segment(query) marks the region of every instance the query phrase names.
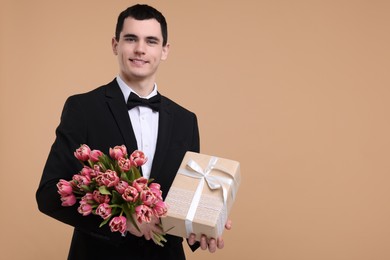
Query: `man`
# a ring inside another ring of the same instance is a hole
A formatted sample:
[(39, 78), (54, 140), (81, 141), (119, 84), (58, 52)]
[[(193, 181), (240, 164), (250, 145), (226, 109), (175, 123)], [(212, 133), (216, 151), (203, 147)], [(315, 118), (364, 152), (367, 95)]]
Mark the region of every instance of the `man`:
[[(167, 59), (169, 48), (167, 40), (167, 25), (164, 17), (158, 10), (146, 5), (135, 5), (123, 11), (118, 18), (115, 36), (112, 40), (112, 48), (119, 61), (119, 74), (113, 81), (90, 92), (69, 97), (65, 104), (60, 123), (56, 131), (56, 138), (48, 157), (36, 196), (40, 211), (50, 216), (74, 227), (74, 231), (68, 259), (185, 259), (182, 243), (183, 238), (168, 235), (164, 248), (157, 245), (147, 235), (149, 231), (159, 228), (153, 225), (141, 225), (141, 233), (129, 224), (127, 236), (123, 237), (117, 232), (111, 232), (107, 225), (99, 228), (101, 217), (93, 215), (85, 217), (77, 212), (77, 205), (70, 207), (62, 207), (56, 185), (60, 179), (70, 180), (72, 176), (80, 171), (81, 166), (78, 160), (73, 156), (73, 152), (82, 144), (87, 144), (93, 149), (97, 149), (106, 153), (110, 147), (124, 144), (130, 152), (137, 149), (143, 150), (149, 159), (147, 164), (143, 166), (142, 172), (145, 177), (152, 178), (160, 184), (165, 198), (186, 151), (199, 152), (199, 134), (196, 115), (158, 93), (155, 81), (159, 62)], [(199, 244), (192, 234), (187, 240), (193, 251), (199, 246), (212, 252), (223, 247), (223, 238), (213, 239), (202, 237)], [(159, 107), (135, 106), (131, 102), (134, 96), (157, 101)], [(226, 227), (230, 230), (230, 222)]]

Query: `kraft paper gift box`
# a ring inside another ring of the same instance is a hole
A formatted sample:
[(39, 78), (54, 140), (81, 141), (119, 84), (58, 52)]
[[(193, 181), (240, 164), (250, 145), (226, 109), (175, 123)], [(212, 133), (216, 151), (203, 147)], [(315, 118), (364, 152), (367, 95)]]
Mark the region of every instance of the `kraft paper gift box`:
[(195, 233), (198, 241), (203, 233), (208, 237), (216, 238), (222, 235), (230, 211), (233, 205), (240, 181), (240, 166), (239, 162), (231, 160), (192, 152), (187, 152), (170, 189), (165, 200), (168, 207), (168, 212), (166, 217), (161, 218), (162, 224), (164, 229), (169, 234), (187, 238), (191, 233)]

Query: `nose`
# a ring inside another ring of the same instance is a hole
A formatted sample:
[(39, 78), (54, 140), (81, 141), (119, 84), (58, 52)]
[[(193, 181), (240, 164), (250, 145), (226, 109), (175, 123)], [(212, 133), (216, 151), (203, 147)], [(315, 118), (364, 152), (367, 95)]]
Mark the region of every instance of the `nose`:
[(135, 49), (135, 53), (140, 54), (145, 54), (145, 50), (146, 44), (144, 41), (138, 41), (136, 45), (134, 51)]

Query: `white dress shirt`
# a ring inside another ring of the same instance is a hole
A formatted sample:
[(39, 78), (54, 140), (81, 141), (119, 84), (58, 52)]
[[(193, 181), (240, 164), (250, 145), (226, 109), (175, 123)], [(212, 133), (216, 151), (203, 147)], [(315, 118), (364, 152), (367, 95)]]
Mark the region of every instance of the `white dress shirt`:
[[(155, 111), (148, 107), (142, 106), (138, 106), (128, 111), (137, 143), (138, 149), (144, 152), (144, 153), (148, 159), (145, 165), (142, 166), (142, 170), (143, 176), (149, 179), (153, 160), (156, 148), (158, 129), (159, 112)], [(124, 97), (126, 103), (131, 92), (133, 92), (139, 96), (136, 92), (121, 79), (119, 75), (116, 78)], [(152, 92), (147, 96), (141, 98), (146, 98), (148, 99), (156, 95), (157, 95), (157, 84), (155, 84)], [(128, 153), (132, 153), (134, 151), (128, 151)]]

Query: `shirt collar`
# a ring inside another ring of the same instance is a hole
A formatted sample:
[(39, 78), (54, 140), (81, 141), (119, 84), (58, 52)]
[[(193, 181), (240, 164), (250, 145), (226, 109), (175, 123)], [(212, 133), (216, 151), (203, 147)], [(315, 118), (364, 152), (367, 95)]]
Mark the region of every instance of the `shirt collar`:
[[(129, 95), (130, 97), (131, 92), (133, 92), (139, 96), (138, 93), (137, 93), (121, 79), (122, 78), (118, 75), (116, 78), (118, 84), (123, 94), (126, 103), (127, 102)], [(156, 95), (157, 95), (157, 85), (155, 82), (154, 85), (152, 92), (147, 96), (143, 98), (145, 98), (148, 99)]]

